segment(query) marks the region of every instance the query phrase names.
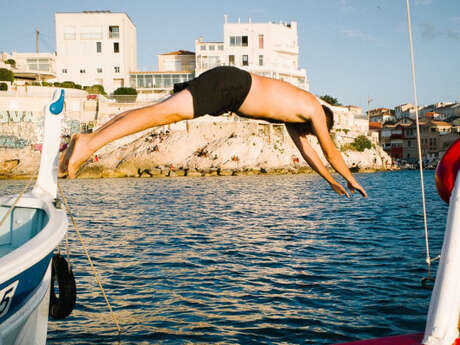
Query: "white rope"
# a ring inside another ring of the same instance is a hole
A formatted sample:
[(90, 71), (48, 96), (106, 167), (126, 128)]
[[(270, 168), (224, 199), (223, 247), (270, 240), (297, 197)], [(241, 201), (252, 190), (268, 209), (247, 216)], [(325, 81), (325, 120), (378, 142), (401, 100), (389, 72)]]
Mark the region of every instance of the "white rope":
[(428, 266), (428, 275), (430, 275), (430, 265), (433, 260), (432, 260), (430, 256), (428, 231), (426, 209), (426, 202), (424, 184), (423, 166), (422, 157), (422, 152), (420, 136), (419, 119), (416, 85), (415, 69), (413, 47), (412, 34), (411, 21), (409, 0), (406, 0), (408, 27), (410, 49), (411, 65), (413, 85), (414, 101), (416, 116), (417, 142), (418, 146), (419, 166), (421, 183), (422, 201), (423, 206), (424, 226), (425, 235), (426, 255), (426, 262)]

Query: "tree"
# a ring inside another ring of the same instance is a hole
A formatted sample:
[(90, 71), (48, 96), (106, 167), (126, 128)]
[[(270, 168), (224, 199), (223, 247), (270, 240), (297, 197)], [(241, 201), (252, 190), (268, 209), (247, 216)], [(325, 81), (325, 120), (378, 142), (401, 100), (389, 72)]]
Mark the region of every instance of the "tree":
[(9, 59), (5, 61), (5, 63), (10, 65), (14, 68), (16, 68), (16, 61), (13, 59)]
[(6, 81), (13, 82), (14, 80), (14, 76), (13, 72), (9, 70), (4, 68), (0, 68), (0, 81)]
[(319, 98), (326, 102), (330, 104), (331, 105), (342, 105), (338, 102), (337, 98), (335, 98), (329, 95), (326, 94), (322, 96)]
[(0, 83), (0, 91), (7, 91), (8, 89), (8, 84), (4, 83)]
[(372, 144), (370, 140), (365, 136), (363, 135), (359, 135), (361, 136), (356, 137), (352, 144), (351, 144), (356, 150), (357, 151), (362, 152), (366, 149), (368, 149), (372, 148)]

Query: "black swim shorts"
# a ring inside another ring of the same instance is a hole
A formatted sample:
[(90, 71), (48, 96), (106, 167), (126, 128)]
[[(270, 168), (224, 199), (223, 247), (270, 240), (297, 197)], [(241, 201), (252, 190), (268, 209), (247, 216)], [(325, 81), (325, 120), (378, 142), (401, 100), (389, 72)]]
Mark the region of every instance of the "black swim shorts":
[(237, 112), (240, 107), (243, 103), (249, 92), (252, 80), (250, 74), (246, 71), (230, 66), (223, 66), (214, 68), (203, 73), (195, 79), (182, 83), (174, 84), (174, 94), (187, 88), (191, 93), (193, 98), (194, 114), (195, 118), (206, 114), (217, 116), (227, 112)]

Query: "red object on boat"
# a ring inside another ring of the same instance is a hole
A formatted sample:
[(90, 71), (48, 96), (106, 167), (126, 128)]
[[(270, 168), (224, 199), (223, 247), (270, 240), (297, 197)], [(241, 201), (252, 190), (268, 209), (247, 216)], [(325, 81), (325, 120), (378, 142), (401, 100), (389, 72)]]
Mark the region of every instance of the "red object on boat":
[(460, 168), (460, 139), (457, 139), (448, 149), (441, 159), (436, 169), (435, 178), (437, 190), (439, 195), (445, 202), (449, 203), (450, 196), (455, 183), (456, 178), (458, 171)]
[(353, 342), (340, 344), (334, 344), (337, 345), (422, 345), (423, 333), (414, 334), (399, 336), (388, 337), (376, 339), (360, 341)]

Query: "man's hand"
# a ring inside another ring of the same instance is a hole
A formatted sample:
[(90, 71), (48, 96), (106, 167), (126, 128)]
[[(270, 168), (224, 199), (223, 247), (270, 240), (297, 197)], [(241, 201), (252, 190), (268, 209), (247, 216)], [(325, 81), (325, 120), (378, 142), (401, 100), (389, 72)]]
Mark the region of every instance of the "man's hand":
[(351, 193), (354, 193), (357, 189), (358, 193), (359, 191), (363, 197), (367, 198), (367, 194), (363, 187), (357, 182), (355, 181), (351, 182), (348, 182), (348, 187)]
[(336, 182), (331, 182), (333, 183), (330, 183), (331, 188), (338, 194), (340, 195), (344, 195), (348, 198), (350, 198), (350, 196), (346, 190), (343, 186)]

